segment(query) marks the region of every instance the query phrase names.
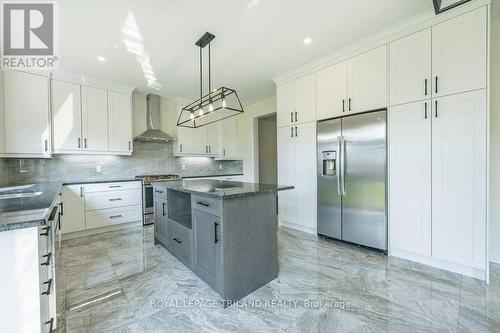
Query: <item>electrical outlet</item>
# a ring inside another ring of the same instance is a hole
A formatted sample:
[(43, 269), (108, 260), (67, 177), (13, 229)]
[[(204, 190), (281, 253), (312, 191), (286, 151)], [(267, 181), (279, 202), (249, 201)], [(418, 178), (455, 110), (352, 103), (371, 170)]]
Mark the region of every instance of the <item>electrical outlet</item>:
[(221, 164), (219, 164), (218, 169), (221, 170), (223, 169), (223, 165)]
[(102, 166), (100, 165), (96, 165), (96, 173), (101, 173), (102, 171)]
[(185, 164), (182, 164), (181, 167), (182, 170), (185, 170), (186, 168)]

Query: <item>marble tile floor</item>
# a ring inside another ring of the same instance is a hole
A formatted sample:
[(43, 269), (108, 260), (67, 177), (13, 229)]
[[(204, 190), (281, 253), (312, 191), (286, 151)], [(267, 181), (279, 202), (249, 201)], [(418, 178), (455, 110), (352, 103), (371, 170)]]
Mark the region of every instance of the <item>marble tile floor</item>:
[(279, 232), (280, 273), (277, 279), (256, 291), (234, 306), (224, 309), (217, 303), (218, 295), (161, 246), (153, 246), (153, 227), (137, 227), (64, 241), (61, 248), (57, 273), (58, 304), (61, 314), (59, 332), (481, 332), (500, 332), (500, 265), (492, 265), (492, 280), (489, 286), (477, 280), (395, 258), (389, 258), (383, 254), (340, 242), (325, 240), (309, 235), (283, 228)]

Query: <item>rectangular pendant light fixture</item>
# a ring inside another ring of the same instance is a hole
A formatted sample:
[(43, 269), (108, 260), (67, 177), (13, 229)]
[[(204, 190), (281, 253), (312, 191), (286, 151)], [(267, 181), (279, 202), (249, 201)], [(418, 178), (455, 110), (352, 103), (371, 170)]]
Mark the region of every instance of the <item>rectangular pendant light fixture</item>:
[[(200, 48), (200, 98), (194, 101), (182, 109), (177, 122), (177, 126), (192, 128), (197, 128), (243, 113), (244, 111), (236, 90), (225, 87), (221, 87), (212, 91), (211, 86), (211, 62), (210, 43), (216, 37), (212, 34), (207, 32), (194, 44)], [(203, 49), (208, 45), (209, 56), (208, 71), (209, 78), (208, 83), (208, 94), (203, 95)]]

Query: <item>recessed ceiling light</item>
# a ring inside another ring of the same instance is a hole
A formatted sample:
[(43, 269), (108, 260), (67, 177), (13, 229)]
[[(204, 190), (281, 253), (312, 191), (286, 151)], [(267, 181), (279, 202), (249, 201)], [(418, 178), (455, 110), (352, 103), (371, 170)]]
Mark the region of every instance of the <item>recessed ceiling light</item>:
[(101, 62), (106, 62), (106, 58), (102, 56), (97, 56), (97, 60)]
[(304, 42), (305, 45), (309, 45), (312, 41), (313, 40), (309, 37), (306, 37), (303, 42)]

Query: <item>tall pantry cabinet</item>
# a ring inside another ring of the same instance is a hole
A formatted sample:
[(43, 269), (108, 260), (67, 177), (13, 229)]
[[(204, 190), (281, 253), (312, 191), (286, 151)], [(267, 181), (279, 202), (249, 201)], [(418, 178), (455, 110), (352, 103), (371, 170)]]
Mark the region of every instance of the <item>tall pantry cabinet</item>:
[(487, 124), (487, 8), (483, 7), (454, 18), (391, 43), (390, 48), (390, 98), (389, 127), (390, 165), (389, 174), (390, 182), (389, 234), (391, 254), (449, 269), (467, 275), (484, 278), (486, 269), (486, 262)]

